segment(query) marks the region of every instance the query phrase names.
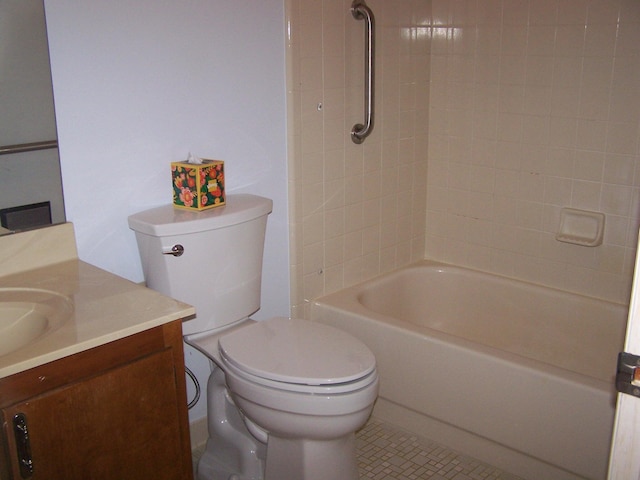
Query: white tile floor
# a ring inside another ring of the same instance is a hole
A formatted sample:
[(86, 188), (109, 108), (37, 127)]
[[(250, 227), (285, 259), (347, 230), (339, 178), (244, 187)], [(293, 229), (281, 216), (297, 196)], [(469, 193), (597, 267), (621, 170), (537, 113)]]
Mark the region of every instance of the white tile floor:
[(448, 448), (430, 440), (426, 440), (375, 419), (371, 419), (357, 435), (357, 443), (360, 475), (361, 479), (390, 480), (412, 480), (416, 479), (447, 480), (519, 480), (519, 478), (470, 457), (456, 453)]
[[(360, 479), (389, 480), (416, 480), (420, 479), (437, 480), (520, 480), (520, 477), (506, 473), (494, 467), (467, 456), (459, 454), (433, 441), (420, 438), (412, 434), (372, 418), (357, 434), (357, 444), (360, 475)], [(193, 451), (194, 468), (204, 447)]]

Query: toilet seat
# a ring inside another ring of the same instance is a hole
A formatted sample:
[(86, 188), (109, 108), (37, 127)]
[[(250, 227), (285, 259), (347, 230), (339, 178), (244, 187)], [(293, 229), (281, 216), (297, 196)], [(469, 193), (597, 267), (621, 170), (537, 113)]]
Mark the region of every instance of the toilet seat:
[(335, 394), (352, 392), (366, 387), (376, 380), (375, 359), (372, 352), (361, 342), (347, 333), (326, 325), (306, 320), (277, 317), (259, 322), (220, 337), (218, 344), (219, 353), (224, 366), (239, 376), (254, 383), (275, 389), (312, 394)]
[(234, 374), (244, 380), (259, 386), (281, 391), (286, 392), (305, 394), (326, 396), (352, 393), (363, 389), (376, 382), (378, 377), (377, 371), (372, 371), (364, 377), (356, 381), (326, 385), (314, 385), (290, 383), (271, 380), (256, 376), (243, 371), (227, 361), (223, 356), (222, 358), (224, 365), (223, 369), (228, 373)]

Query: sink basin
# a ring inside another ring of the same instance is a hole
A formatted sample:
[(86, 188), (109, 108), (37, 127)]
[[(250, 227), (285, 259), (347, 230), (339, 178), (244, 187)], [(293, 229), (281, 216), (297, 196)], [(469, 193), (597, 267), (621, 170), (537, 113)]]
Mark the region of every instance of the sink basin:
[(35, 341), (46, 334), (56, 329), (70, 317), (73, 311), (73, 304), (69, 298), (53, 291), (27, 288), (0, 288), (0, 356), (4, 355), (21, 348)]

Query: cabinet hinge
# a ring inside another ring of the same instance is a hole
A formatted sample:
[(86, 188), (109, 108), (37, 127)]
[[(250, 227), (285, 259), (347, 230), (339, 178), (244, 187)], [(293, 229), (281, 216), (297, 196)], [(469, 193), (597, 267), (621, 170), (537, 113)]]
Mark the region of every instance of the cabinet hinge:
[(616, 388), (618, 392), (628, 394), (636, 397), (640, 397), (640, 356), (625, 352), (620, 352), (618, 356), (618, 360), (616, 378)]

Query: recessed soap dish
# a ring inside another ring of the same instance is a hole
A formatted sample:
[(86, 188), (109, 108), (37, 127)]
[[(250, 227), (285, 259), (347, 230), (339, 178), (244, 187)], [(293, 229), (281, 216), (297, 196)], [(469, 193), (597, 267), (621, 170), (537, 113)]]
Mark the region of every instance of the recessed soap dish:
[(605, 217), (603, 213), (567, 208), (562, 208), (560, 216), (560, 221), (559, 230), (556, 236), (556, 240), (563, 242), (585, 246), (594, 247), (602, 244), (604, 229)]

